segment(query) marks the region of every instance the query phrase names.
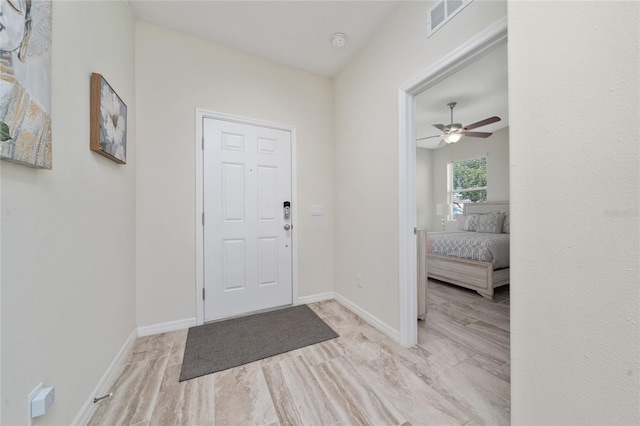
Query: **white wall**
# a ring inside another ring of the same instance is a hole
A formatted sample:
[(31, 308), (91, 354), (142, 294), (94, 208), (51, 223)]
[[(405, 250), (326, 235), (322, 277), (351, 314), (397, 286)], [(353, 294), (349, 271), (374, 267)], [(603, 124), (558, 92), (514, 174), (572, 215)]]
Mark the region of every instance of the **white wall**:
[[(398, 300), (399, 296), (398, 235), (397, 99), (399, 87), (468, 39), (506, 15), (506, 2), (474, 1), (430, 38), (426, 37), (426, 13), (433, 2), (403, 2), (356, 57), (337, 77), (335, 83), (335, 202), (340, 211), (335, 224), (335, 291), (382, 320), (392, 328), (399, 329)], [(355, 274), (362, 274), (365, 288), (359, 289), (355, 284)]]
[[(328, 79), (144, 23), (138, 22), (136, 33), (136, 64), (138, 113), (137, 216), (137, 318), (139, 326), (195, 317), (196, 293), (195, 270), (195, 109), (199, 107), (232, 114), (289, 124), (297, 126), (297, 150), (298, 184), (299, 222), (295, 227), (299, 240), (299, 296), (305, 296), (333, 290), (333, 82)], [(326, 216), (310, 217), (311, 204), (324, 204)]]
[[(447, 203), (447, 164), (452, 161), (462, 160), (487, 155), (487, 201), (509, 201), (509, 129), (505, 128), (495, 132), (491, 137), (485, 139), (475, 138), (463, 138), (459, 143), (447, 145), (439, 149), (434, 150), (432, 163), (433, 181), (433, 198), (431, 207), (434, 212), (429, 229), (434, 230), (441, 230), (441, 217), (435, 214), (435, 206), (440, 203)], [(455, 223), (447, 223), (447, 229), (455, 229)]]
[[(53, 169), (49, 171), (37, 170), (4, 162), (1, 169), (2, 214), (2, 425), (27, 424), (26, 396), (41, 381), (46, 386), (56, 385), (56, 400), (49, 413), (35, 420), (35, 424), (69, 424), (73, 419), (116, 354), (135, 327), (135, 175), (136, 169), (134, 65), (134, 21), (126, 2), (53, 2)], [(128, 106), (128, 142), (127, 165), (119, 165), (89, 150), (89, 84), (91, 71), (102, 73)]]
[(432, 219), (435, 213), (435, 204), (433, 204), (433, 179), (432, 164), (433, 150), (422, 148), (417, 148), (416, 153), (416, 215), (417, 227), (420, 229), (430, 229)]
[(509, 2), (509, 79), (512, 238), (511, 299), (512, 419), (513, 424), (640, 424), (640, 346), (639, 195), (640, 191), (639, 76), (639, 2)]

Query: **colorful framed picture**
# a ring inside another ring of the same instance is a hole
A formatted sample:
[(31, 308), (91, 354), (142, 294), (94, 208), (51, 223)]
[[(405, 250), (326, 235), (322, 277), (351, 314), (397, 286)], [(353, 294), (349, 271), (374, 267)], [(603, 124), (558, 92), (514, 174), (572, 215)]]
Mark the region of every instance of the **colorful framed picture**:
[(48, 0), (39, 1), (25, 0), (0, 0), (0, 159), (36, 168), (52, 169), (51, 89), (51, 45), (52, 23), (52, 2)]
[(92, 73), (91, 77), (90, 122), (90, 149), (120, 164), (126, 164), (127, 120), (127, 109), (126, 105), (104, 78), (100, 74)]

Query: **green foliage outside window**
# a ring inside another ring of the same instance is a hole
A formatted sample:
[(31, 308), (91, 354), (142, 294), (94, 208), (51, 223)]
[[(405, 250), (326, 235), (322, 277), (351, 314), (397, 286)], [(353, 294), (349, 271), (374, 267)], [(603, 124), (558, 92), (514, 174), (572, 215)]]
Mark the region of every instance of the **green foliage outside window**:
[(479, 188), (486, 188), (487, 182), (487, 171), (486, 156), (474, 159), (458, 162), (453, 164), (453, 190), (456, 201), (472, 201), (470, 202), (486, 201), (486, 189)]

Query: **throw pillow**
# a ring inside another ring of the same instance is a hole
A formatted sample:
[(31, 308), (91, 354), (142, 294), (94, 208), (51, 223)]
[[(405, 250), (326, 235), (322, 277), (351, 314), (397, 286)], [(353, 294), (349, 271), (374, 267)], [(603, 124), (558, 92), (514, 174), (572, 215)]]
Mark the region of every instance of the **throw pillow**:
[(487, 214), (479, 215), (478, 220), (476, 227), (476, 232), (483, 233), (501, 233), (502, 231), (504, 216), (504, 214), (499, 214), (491, 213)]
[(478, 215), (474, 214), (470, 215), (463, 216), (465, 217), (463, 228), (463, 230), (468, 231), (476, 231), (476, 229), (478, 221)]
[(502, 233), (506, 233), (509, 234), (510, 232), (510, 214), (508, 213), (506, 213), (503, 222), (502, 229)]

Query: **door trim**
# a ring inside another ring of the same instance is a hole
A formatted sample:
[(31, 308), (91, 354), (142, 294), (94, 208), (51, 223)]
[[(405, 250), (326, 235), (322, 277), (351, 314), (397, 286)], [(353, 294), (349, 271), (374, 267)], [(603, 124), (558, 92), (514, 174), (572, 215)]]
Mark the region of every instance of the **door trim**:
[(398, 248), (399, 262), (399, 302), (400, 344), (408, 348), (417, 344), (417, 256), (414, 229), (416, 225), (416, 184), (415, 97), (444, 79), (478, 59), (499, 43), (506, 42), (507, 36), (507, 17), (505, 16), (466, 42), (401, 86), (398, 91), (398, 182), (399, 244)]
[(269, 128), (291, 132), (291, 201), (292, 205), (291, 222), (294, 227), (292, 234), (292, 304), (296, 305), (298, 301), (298, 222), (297, 179), (296, 126), (224, 113), (206, 109), (196, 108), (196, 138), (195, 142), (196, 152), (195, 158), (196, 166), (196, 202), (195, 215), (196, 237), (196, 323), (201, 326), (204, 322), (204, 302), (202, 296), (204, 288), (204, 255), (203, 251), (204, 241), (204, 228), (202, 222), (202, 216), (204, 201), (203, 172), (203, 163), (204, 159), (202, 146), (203, 134), (203, 120), (207, 118)]

